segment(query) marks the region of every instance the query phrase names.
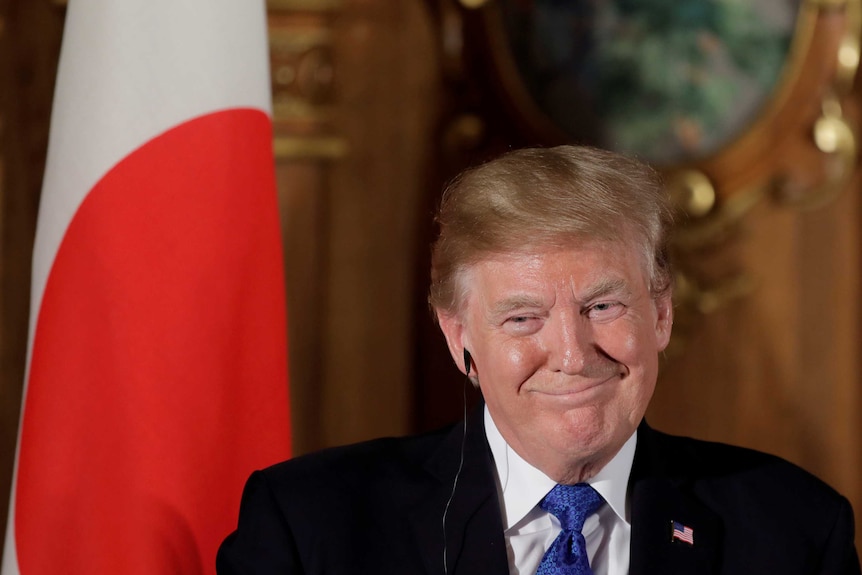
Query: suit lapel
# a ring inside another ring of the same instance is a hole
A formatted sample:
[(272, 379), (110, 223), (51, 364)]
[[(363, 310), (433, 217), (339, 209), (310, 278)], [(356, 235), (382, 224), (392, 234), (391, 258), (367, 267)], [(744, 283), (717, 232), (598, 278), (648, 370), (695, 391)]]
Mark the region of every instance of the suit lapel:
[[(411, 512), (410, 521), (428, 575), (440, 575), (446, 572), (443, 565), (444, 548), (449, 575), (465, 575), (479, 573), (490, 575), (508, 575), (508, 563), (493, 470), (493, 463), (485, 437), (481, 404), (468, 419), (465, 438), (463, 424), (454, 427), (425, 465), (425, 471), (433, 475), (433, 486), (421, 504)], [(632, 533), (630, 575), (650, 575), (654, 573), (665, 575), (706, 575), (719, 573), (723, 532), (721, 520), (694, 495), (690, 479), (673, 465), (674, 458), (661, 434), (653, 431), (644, 422), (638, 430), (638, 444), (630, 480)], [(446, 515), (446, 546), (443, 535), (443, 515), (449, 501), (460, 460), (462, 441), (464, 446), (464, 463)], [(673, 538), (673, 521), (693, 531), (693, 544)]]
[[(718, 517), (695, 497), (688, 478), (676, 473), (662, 444), (662, 437), (644, 424), (638, 429), (638, 444), (630, 482), (632, 519), (631, 564), (630, 575), (644, 575), (658, 572), (664, 575), (687, 574), (706, 575), (719, 572), (723, 534), (722, 525)], [(673, 522), (692, 531), (692, 544), (673, 536)]]
[[(441, 575), (445, 572), (443, 564), (444, 550), (449, 575), (462, 575), (478, 573), (493, 575), (508, 575), (508, 567), (500, 509), (497, 496), (490, 452), (485, 437), (481, 405), (467, 420), (467, 430), (465, 438), (463, 424), (455, 426), (424, 467), (436, 480), (436, 486), (425, 500), (411, 515), (411, 522), (429, 575)], [(453, 494), (453, 487), (461, 456), (462, 442), (464, 447), (463, 465)], [(446, 514), (444, 547), (443, 522), (444, 509)]]

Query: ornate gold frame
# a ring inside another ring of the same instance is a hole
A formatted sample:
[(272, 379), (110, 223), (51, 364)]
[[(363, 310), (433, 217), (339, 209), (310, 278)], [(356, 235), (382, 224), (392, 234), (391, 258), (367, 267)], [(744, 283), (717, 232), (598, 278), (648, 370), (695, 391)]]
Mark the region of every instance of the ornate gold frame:
[(333, 99), (335, 76), (333, 22), (344, 0), (267, 0), (273, 105), (274, 151), (276, 158), (281, 161), (307, 160), (326, 161), (336, 160), (346, 155), (348, 147), (345, 139), (336, 130), (333, 111)]

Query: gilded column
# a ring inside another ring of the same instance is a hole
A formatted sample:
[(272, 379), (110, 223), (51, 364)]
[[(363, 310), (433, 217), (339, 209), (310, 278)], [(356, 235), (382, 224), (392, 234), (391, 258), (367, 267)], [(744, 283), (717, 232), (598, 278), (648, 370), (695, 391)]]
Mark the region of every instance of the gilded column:
[(327, 247), (328, 243), (328, 198), (330, 194), (330, 175), (334, 163), (347, 152), (347, 146), (334, 125), (334, 112), (337, 77), (333, 56), (333, 22), (338, 14), (341, 2), (334, 0), (269, 0), (268, 5), (269, 34), (274, 122), (274, 144), (288, 297), (289, 359), (294, 453), (298, 454), (317, 448), (321, 430), (323, 365), (325, 353), (324, 340)]

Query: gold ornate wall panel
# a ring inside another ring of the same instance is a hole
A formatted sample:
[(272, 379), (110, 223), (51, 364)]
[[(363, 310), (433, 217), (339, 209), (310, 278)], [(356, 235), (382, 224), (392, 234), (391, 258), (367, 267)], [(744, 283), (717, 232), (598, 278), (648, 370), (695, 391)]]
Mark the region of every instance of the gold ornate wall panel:
[(412, 392), (409, 382), (412, 352), (410, 334), (417, 205), (424, 192), (425, 162), (433, 137), (436, 85), (432, 38), (421, 3), (380, 0), (308, 1), (269, 2), (269, 12), (277, 163), (284, 238), (288, 293), (291, 389), (295, 453), (381, 435), (401, 434), (409, 430)]
[(315, 447), (322, 432), (322, 387), (325, 332), (321, 323), (325, 309), (326, 274), (328, 206), (332, 165), (347, 153), (345, 140), (336, 130), (333, 117), (336, 73), (334, 58), (333, 24), (341, 8), (341, 2), (323, 1), (270, 1), (268, 5), (269, 34), (273, 107), (274, 145), (288, 297), (289, 363), (291, 385), (293, 440), (295, 452), (300, 453)]
[(270, 48), (276, 155), (280, 160), (313, 159), (320, 160), (338, 159), (346, 153), (346, 143), (333, 125), (333, 98), (336, 75), (333, 59), (333, 25), (343, 2), (329, 0), (281, 1), (268, 2)]
[(411, 370), (413, 355), (412, 328), (417, 218), (427, 179), (427, 159), (434, 146), (439, 83), (432, 31), (422, 3), (385, 0), (355, 0), (346, 4), (337, 29), (337, 50), (340, 74), (338, 123), (348, 138), (349, 153), (332, 173), (332, 189), (328, 312), (326, 326), (329, 334), (326, 379), (330, 383), (325, 396), (326, 416), (331, 425), (325, 440), (339, 444), (359, 438), (406, 433), (410, 429), (412, 397)]

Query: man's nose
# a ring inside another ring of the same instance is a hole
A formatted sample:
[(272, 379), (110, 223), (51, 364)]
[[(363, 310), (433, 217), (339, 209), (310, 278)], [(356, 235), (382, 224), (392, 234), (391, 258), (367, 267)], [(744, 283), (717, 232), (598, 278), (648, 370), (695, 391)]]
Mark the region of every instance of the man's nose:
[(578, 313), (562, 313), (556, 319), (554, 328), (548, 334), (550, 341), (546, 343), (549, 366), (552, 370), (562, 372), (568, 375), (576, 375), (583, 372), (588, 362), (588, 358), (593, 344), (589, 322)]

